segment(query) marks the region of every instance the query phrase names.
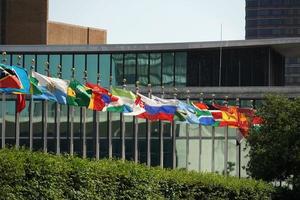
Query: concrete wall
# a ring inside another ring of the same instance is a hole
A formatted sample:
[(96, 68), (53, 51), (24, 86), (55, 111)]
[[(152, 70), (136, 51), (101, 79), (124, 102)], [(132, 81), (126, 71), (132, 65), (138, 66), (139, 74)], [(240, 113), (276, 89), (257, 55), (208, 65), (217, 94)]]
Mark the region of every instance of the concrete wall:
[(5, 34), (4, 44), (46, 44), (47, 21), (48, 19), (48, 0), (1, 0), (6, 1), (5, 6), (6, 13), (5, 18), (5, 25), (4, 30)]
[(47, 35), (48, 33), (47, 40), (47, 44), (101, 44), (105, 44), (106, 42), (106, 30), (97, 29), (86, 27), (79, 26), (68, 24), (57, 22), (48, 21), (47, 26)]

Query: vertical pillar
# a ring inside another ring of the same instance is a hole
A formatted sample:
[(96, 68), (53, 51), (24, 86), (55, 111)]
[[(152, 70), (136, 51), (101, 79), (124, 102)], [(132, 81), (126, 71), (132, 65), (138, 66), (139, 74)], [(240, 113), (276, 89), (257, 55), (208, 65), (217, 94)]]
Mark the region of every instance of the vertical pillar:
[[(108, 138), (108, 148), (109, 158), (112, 158), (112, 113), (110, 112), (108, 113), (109, 117), (109, 123)], [(110, 89), (112, 89), (112, 76), (110, 76)]]
[[(240, 138), (239, 134), (240, 134), (238, 129), (236, 129), (236, 176), (240, 178), (240, 166), (241, 168), (240, 164), (241, 162), (240, 163), (241, 155), (241, 151), (239, 139)], [(239, 107), (240, 105), (239, 98), (236, 98), (236, 106)]]
[[(186, 127), (186, 170), (188, 170), (189, 166), (189, 126), (190, 126), (187, 122)], [(187, 90), (187, 96), (186, 103), (189, 104), (190, 102), (190, 92), (191, 91)]]
[[(125, 140), (125, 118), (123, 113), (121, 113), (121, 132), (122, 130), (121, 135), (121, 159), (124, 161), (126, 157)], [(123, 79), (123, 88), (125, 91), (126, 85), (126, 79)]]
[[(199, 160), (198, 165), (199, 163), (198, 170), (200, 173), (201, 171), (201, 164), (202, 154), (201, 156), (202, 152), (202, 127), (200, 123), (199, 125), (199, 130), (198, 128), (199, 134)], [(203, 103), (203, 93), (200, 93), (200, 103)]]
[[(74, 106), (69, 106), (70, 118), (71, 118), (70, 127), (70, 154), (72, 157), (74, 154)], [(74, 80), (75, 74), (75, 67), (72, 67), (71, 71), (72, 75), (71, 74), (71, 79)]]
[[(57, 112), (56, 121), (56, 154), (59, 155), (60, 155), (60, 128), (61, 112), (61, 108), (59, 103), (56, 103), (56, 114)], [(62, 76), (61, 67), (62, 69), (61, 65), (58, 65), (57, 68), (58, 68), (57, 77), (60, 78), (62, 77), (61, 74)]]
[[(30, 108), (29, 125), (29, 147), (31, 151), (33, 148), (33, 119), (34, 105), (33, 94), (31, 94), (30, 97)], [(31, 77), (34, 70), (35, 66), (35, 61), (36, 60), (32, 59), (30, 71), (30, 72)]]
[[(134, 117), (134, 126), (135, 124), (134, 133), (134, 162), (137, 163), (138, 163), (138, 118), (136, 117)], [(136, 94), (140, 93), (139, 92), (139, 81), (136, 81)]]
[[(214, 173), (215, 171), (215, 128), (213, 125), (212, 130), (212, 150), (211, 154), (212, 152), (211, 159), (211, 172)], [(212, 104), (216, 103), (215, 102), (215, 96), (216, 95), (212, 94)]]
[[(146, 137), (147, 143), (147, 166), (150, 167), (151, 165), (151, 121), (149, 120), (147, 120), (147, 133)], [(148, 97), (151, 98), (152, 93), (151, 84), (148, 84)]]
[[(43, 106), (44, 104), (44, 114), (43, 131), (43, 150), (46, 154), (47, 150), (47, 133), (48, 127), (47, 129), (48, 115), (48, 102), (49, 101), (45, 100)], [(48, 77), (49, 75), (49, 62), (45, 62), (45, 73)]]
[[(224, 130), (224, 143), (225, 141), (224, 148), (224, 174), (225, 176), (229, 175), (227, 173), (228, 155), (228, 126), (226, 126)], [(228, 104), (228, 96), (225, 96), (224, 106), (225, 105), (227, 108)]]
[[(160, 142), (160, 167), (163, 168), (164, 166), (164, 135), (163, 137), (164, 129), (164, 122), (162, 121), (160, 121), (160, 134), (159, 138)], [(162, 86), (161, 89), (162, 91), (161, 98), (164, 98), (164, 86)]]
[[(3, 148), (5, 148), (5, 133), (6, 129), (5, 128), (6, 122), (5, 117), (6, 119), (6, 94), (2, 93), (2, 125), (1, 129), (2, 127), (1, 143), (2, 143), (1, 146)], [(6, 52), (3, 52), (2, 55), (2, 63), (5, 64), (6, 64), (7, 59), (6, 56), (7, 56)]]
[[(176, 167), (177, 162), (176, 155), (176, 132), (175, 127), (176, 129), (175, 123), (176, 122), (172, 121), (171, 131), (172, 135), (171, 133), (172, 137), (172, 168), (175, 169)], [(174, 88), (174, 99), (177, 99), (177, 88)]]
[[(82, 154), (83, 158), (86, 158), (87, 154), (87, 148), (86, 144), (87, 146), (86, 133), (86, 107), (82, 107), (82, 118), (83, 116), (82, 120), (83, 118), (82, 124), (83, 128), (82, 129), (83, 133), (82, 131)], [(83, 79), (85, 84), (87, 81), (87, 72), (85, 69), (84, 73), (84, 77)]]
[[(95, 111), (96, 119), (95, 118), (96, 122), (96, 146), (95, 144), (96, 152), (95, 150), (96, 156), (96, 160), (99, 160), (100, 156), (100, 142), (99, 127), (99, 111)], [(100, 73), (98, 73), (97, 76), (97, 84), (100, 85)]]
[[(16, 125), (15, 123), (16, 127), (16, 141), (15, 145), (16, 149), (18, 149), (20, 145), (20, 113), (16, 111)], [(21, 65), (21, 57), (19, 54), (18, 59), (17, 65), (20, 67)], [(17, 105), (17, 100), (16, 103)]]

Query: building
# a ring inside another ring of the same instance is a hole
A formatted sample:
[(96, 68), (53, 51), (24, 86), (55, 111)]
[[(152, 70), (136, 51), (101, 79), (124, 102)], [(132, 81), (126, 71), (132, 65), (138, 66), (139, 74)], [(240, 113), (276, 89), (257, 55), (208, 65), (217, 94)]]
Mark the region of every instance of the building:
[[(71, 79), (72, 67), (75, 67), (75, 78), (83, 83), (86, 70), (88, 80), (95, 83), (99, 76), (101, 85), (105, 87), (112, 85), (122, 87), (124, 78), (128, 89), (135, 90), (135, 82), (139, 81), (139, 88), (142, 93), (148, 93), (148, 83), (152, 85), (153, 94), (161, 95), (163, 91), (165, 98), (173, 98), (176, 92), (176, 97), (185, 101), (189, 95), (191, 100), (198, 100), (203, 97), (205, 101), (209, 101), (213, 98), (222, 104), (227, 95), (230, 106), (237, 104), (244, 107), (254, 106), (258, 107), (261, 103), (265, 93), (273, 92), (284, 94), (290, 97), (299, 96), (300, 91), (299, 87), (284, 87), (284, 61), (286, 56), (299, 56), (300, 44), (300, 38), (248, 40), (236, 41), (161, 44), (96, 45), (33, 45), (18, 45), (0, 46), (0, 52), (7, 51), (7, 56), (1, 55), (1, 60), (5, 59), (7, 64), (24, 66), (28, 71), (32, 64), (37, 72), (44, 73), (45, 63), (49, 62), (51, 77), (61, 73), (63, 79)], [(247, 163), (243, 155), (242, 146), (246, 143), (236, 144), (236, 129), (228, 128), (228, 141), (226, 134), (226, 128), (201, 127), (194, 125), (177, 124), (173, 125), (167, 122), (153, 122), (149, 125), (147, 121), (140, 119), (136, 121), (133, 117), (125, 117), (123, 123), (120, 114), (113, 113), (86, 111), (87, 118), (83, 118), (84, 108), (75, 107), (74, 121), (72, 123), (72, 108), (67, 106), (61, 106), (59, 111), (55, 103), (39, 101), (34, 101), (31, 108), (29, 98), (26, 108), (18, 119), (15, 110), (15, 96), (6, 96), (0, 108), (1, 136), (2, 145), (9, 144), (13, 145), (18, 144), (55, 153), (72, 152), (90, 157), (121, 157), (154, 166), (174, 167), (223, 173), (229, 161), (234, 164), (234, 169), (229, 174), (245, 176), (245, 171), (242, 167)], [(220, 62), (220, 50), (223, 55)]]
[[(294, 0), (246, 0), (246, 39), (253, 39), (293, 37), (300, 37), (300, 1)], [(285, 76), (285, 85), (300, 85), (300, 58), (294, 57), (290, 57), (286, 59)]]
[(105, 44), (107, 39), (107, 31), (102, 29), (93, 28), (89, 27), (85, 27), (57, 22), (49, 21), (48, 18), (48, 0), (0, 0), (0, 44), (24, 44), (24, 45), (41, 44)]

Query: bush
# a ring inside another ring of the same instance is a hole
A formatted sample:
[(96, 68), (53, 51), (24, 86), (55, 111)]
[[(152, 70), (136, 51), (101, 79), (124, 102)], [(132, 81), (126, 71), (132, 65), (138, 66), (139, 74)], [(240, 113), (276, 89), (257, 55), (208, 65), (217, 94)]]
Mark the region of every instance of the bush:
[(0, 152), (0, 199), (104, 199), (211, 199), (269, 199), (273, 190), (272, 186), (263, 182), (246, 179), (239, 179), (232, 177), (225, 177), (216, 174), (204, 173), (188, 172), (180, 170), (164, 170), (157, 168), (149, 168), (143, 165), (133, 163), (128, 161), (124, 162), (117, 160), (110, 160), (92, 161), (75, 157), (63, 156), (58, 156), (25, 150), (3, 149)]

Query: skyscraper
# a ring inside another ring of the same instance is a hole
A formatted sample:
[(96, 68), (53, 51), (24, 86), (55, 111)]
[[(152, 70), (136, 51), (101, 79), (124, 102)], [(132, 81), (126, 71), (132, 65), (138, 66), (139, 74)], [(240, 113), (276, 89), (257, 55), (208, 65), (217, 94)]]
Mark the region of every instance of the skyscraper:
[[(274, 38), (295, 37), (300, 37), (300, 0), (246, 0), (246, 39)], [(300, 58), (295, 57), (291, 57), (286, 59), (285, 76), (285, 85), (300, 85)]]

